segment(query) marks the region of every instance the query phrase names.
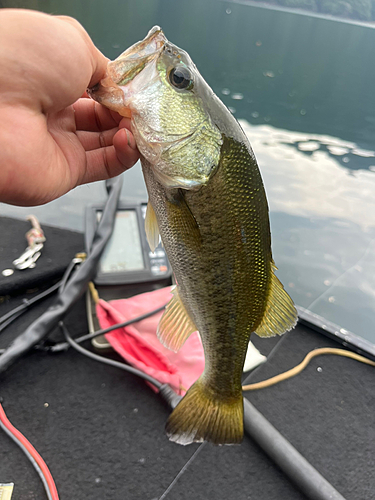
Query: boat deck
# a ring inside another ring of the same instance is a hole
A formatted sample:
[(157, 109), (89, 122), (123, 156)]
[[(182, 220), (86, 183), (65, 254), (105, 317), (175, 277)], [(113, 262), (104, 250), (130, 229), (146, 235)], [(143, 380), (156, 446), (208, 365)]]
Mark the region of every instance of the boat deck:
[[(55, 480), (61, 499), (161, 500), (206, 499), (302, 500), (306, 498), (247, 435), (241, 445), (219, 447), (197, 444), (184, 447), (169, 442), (164, 433), (164, 425), (170, 410), (160, 397), (136, 376), (93, 361), (70, 349), (55, 355), (34, 351), (22, 358), (1, 375), (0, 396), (9, 419), (33, 444), (47, 463)], [(272, 387), (245, 394), (252, 403), (347, 500), (375, 499), (375, 399), (374, 368), (349, 359), (336, 356), (322, 356), (314, 359), (300, 375)], [(299, 323), (296, 329), (277, 339), (260, 339), (254, 336), (253, 342), (269, 359), (246, 379), (247, 383), (263, 380), (289, 369), (299, 363), (309, 351), (318, 347), (339, 347), (338, 343)], [(26, 500), (45, 498), (42, 483), (28, 460), (8, 436), (0, 431), (0, 483), (15, 482), (13, 499)], [(41, 258), (65, 267), (74, 253), (83, 248), (83, 235), (46, 227), (47, 241), (55, 243), (53, 252), (47, 245)], [(0, 232), (6, 236), (13, 227), (12, 246), (4, 236), (1, 244), (3, 269), (24, 250), (27, 223), (0, 217)], [(0, 336), (0, 349), (5, 347), (52, 303), (53, 298), (48, 298), (15, 321)], [(87, 331), (84, 300), (74, 306), (65, 320), (73, 337)], [(18, 292), (4, 291), (6, 283), (3, 277), (0, 281), (0, 295), (9, 295), (0, 307), (0, 316), (20, 303), (25, 295), (19, 291), (25, 287), (18, 283)], [(69, 251), (60, 244), (59, 240), (69, 242)], [(41, 259), (39, 269), (45, 268)], [(53, 332), (54, 339), (61, 334)], [(49, 278), (53, 279), (52, 269)]]

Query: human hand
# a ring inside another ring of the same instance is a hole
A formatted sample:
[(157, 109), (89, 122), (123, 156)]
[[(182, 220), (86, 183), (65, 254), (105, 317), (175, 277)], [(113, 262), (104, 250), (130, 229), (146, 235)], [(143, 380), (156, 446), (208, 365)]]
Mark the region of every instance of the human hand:
[(130, 121), (87, 98), (81, 98), (87, 87), (95, 85), (105, 75), (107, 60), (95, 46), (82, 26), (72, 18), (51, 16), (37, 12), (18, 9), (0, 9), (0, 200), (7, 203), (26, 206), (42, 204), (57, 198), (78, 185), (115, 176), (132, 166), (139, 157), (134, 138), (130, 131)]

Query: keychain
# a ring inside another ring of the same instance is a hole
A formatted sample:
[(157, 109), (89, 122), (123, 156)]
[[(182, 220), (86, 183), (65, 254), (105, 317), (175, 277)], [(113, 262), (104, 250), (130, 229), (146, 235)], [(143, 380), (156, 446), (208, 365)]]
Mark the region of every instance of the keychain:
[[(32, 214), (25, 219), (31, 221), (32, 228), (27, 232), (25, 236), (28, 242), (28, 246), (19, 258), (14, 260), (13, 264), (15, 268), (21, 270), (35, 268), (37, 259), (41, 256), (41, 251), (43, 247), (46, 240), (44, 233), (37, 218)], [(9, 276), (13, 274), (14, 270), (12, 269), (6, 269), (1, 272), (5, 276)]]

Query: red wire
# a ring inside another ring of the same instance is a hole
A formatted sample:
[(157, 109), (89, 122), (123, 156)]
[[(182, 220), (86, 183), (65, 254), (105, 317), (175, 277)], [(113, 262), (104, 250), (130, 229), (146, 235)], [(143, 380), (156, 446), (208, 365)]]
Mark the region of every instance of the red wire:
[(59, 500), (59, 498), (56, 486), (52, 476), (46, 464), (42, 458), (36, 450), (31, 444), (23, 435), (23, 434), (14, 427), (8, 419), (1, 404), (0, 405), (0, 420), (4, 425), (27, 450), (37, 463), (41, 470), (47, 482), (49, 490), (53, 500)]

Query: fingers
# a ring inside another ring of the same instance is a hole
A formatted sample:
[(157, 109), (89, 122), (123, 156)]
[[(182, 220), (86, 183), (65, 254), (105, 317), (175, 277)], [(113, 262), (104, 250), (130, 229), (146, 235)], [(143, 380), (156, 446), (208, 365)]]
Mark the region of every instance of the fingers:
[(116, 113), (107, 109), (94, 101), (87, 99), (81, 99), (76, 102), (74, 106), (77, 131), (76, 133), (82, 145), (87, 152), (88, 165), (89, 169), (93, 168), (95, 176), (99, 175), (100, 161), (109, 173), (111, 170), (121, 171), (125, 168), (130, 168), (138, 160), (139, 155), (134, 137), (130, 130), (130, 119), (122, 117)]
[(115, 136), (113, 141), (115, 145), (104, 147), (86, 152), (87, 163), (86, 176), (81, 180), (81, 184), (109, 178), (118, 175), (135, 164), (139, 157), (138, 151), (131, 146), (132, 141), (128, 139), (127, 135), (129, 132), (125, 129), (121, 129)]
[(133, 165), (139, 156), (135, 140), (133, 135), (127, 128), (116, 128), (118, 127), (100, 132), (95, 132), (77, 131), (76, 134), (86, 152), (108, 147), (114, 145), (119, 160), (127, 167)]
[(120, 120), (116, 120), (115, 118), (109, 110), (94, 101), (90, 99), (82, 98), (77, 101), (73, 105), (77, 130), (96, 132), (111, 129), (117, 127)]
[(139, 158), (139, 154), (133, 134), (129, 130), (122, 128), (117, 132), (113, 138), (113, 145), (115, 149), (118, 160), (129, 169)]
[(131, 119), (120, 116), (121, 120), (119, 124), (119, 128), (125, 128), (130, 131), (131, 131)]
[(75, 19), (71, 17), (67, 16), (55, 16), (60, 20), (71, 25), (81, 36), (86, 45), (91, 56), (92, 71), (92, 75), (89, 83), (88, 84), (89, 87), (97, 83), (104, 77), (109, 59), (104, 56), (94, 44), (87, 32), (81, 24)]
[[(116, 120), (107, 109), (92, 101), (86, 106), (87, 99), (82, 99), (82, 103), (77, 103), (78, 108), (82, 107), (90, 111), (81, 114), (77, 112), (73, 113), (73, 108), (64, 111), (50, 116), (48, 122), (49, 132), (62, 152), (70, 167), (72, 183), (74, 185), (106, 179), (119, 174), (134, 165), (139, 156), (135, 140), (131, 132), (125, 128), (118, 128), (130, 123), (120, 117)], [(80, 148), (83, 155), (82, 161), (78, 161), (77, 152)], [(77, 125), (85, 125), (86, 130), (76, 130)], [(87, 119), (90, 113), (94, 113), (95, 118)], [(105, 131), (105, 127), (111, 127)], [(73, 147), (75, 140), (77, 144)], [(98, 108), (95, 112), (96, 104)]]
[(89, 151), (113, 145), (113, 139), (115, 134), (119, 131), (118, 127), (102, 132), (95, 132), (77, 131), (77, 135), (85, 151)]
[(90, 99), (82, 98), (77, 101), (74, 105), (76, 126), (77, 130), (94, 132), (98, 132), (118, 127), (121, 121), (121, 127), (123, 127), (130, 129), (130, 120), (122, 117), (117, 113), (108, 109), (96, 102)]

